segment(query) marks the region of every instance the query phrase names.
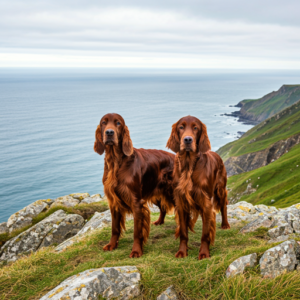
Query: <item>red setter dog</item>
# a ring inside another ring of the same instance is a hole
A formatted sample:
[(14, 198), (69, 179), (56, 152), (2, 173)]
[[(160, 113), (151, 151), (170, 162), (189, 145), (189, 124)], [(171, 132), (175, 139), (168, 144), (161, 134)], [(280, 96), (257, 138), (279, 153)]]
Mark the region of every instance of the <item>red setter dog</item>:
[(187, 116), (182, 118), (172, 126), (172, 131), (169, 139), (167, 143), (167, 147), (176, 153), (173, 176), (174, 184), (174, 195), (176, 206), (176, 218), (177, 222), (176, 237), (180, 236), (180, 245), (175, 257), (183, 257), (187, 256), (188, 242), (188, 228), (192, 231), (200, 213), (203, 224), (200, 250), (198, 258), (201, 259), (210, 257), (209, 248), (210, 244), (214, 243), (216, 228), (216, 211), (221, 210), (222, 216), (222, 229), (230, 228), (227, 218), (227, 193), (226, 189), (227, 175), (225, 167), (221, 158), (215, 152), (209, 151), (211, 148), (206, 127), (199, 119), (191, 116)]
[(96, 130), (95, 136), (96, 140), (94, 146), (94, 151), (101, 155), (105, 152), (105, 162), (103, 178), (104, 191), (108, 199), (112, 217), (112, 235), (110, 241), (103, 249), (109, 251), (115, 249), (118, 245), (119, 238), (123, 230), (125, 230), (125, 220), (126, 214), (133, 214), (134, 220), (134, 241), (132, 251), (129, 257), (140, 257), (143, 253), (143, 246), (146, 242), (148, 238), (150, 229), (150, 211), (148, 205), (148, 201), (158, 205), (161, 211), (159, 218), (154, 224), (156, 225), (163, 224), (166, 212), (174, 208), (174, 204), (172, 184), (172, 175), (175, 155), (162, 150), (153, 150), (137, 149), (133, 147), (128, 128), (125, 124), (124, 120), (119, 114), (106, 114), (101, 120)]

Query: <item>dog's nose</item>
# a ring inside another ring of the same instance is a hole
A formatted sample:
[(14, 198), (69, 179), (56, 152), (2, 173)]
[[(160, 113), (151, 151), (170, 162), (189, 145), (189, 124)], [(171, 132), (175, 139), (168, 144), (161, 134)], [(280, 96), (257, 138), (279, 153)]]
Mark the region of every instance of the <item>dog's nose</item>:
[(111, 129), (109, 129), (105, 131), (105, 134), (108, 136), (113, 136), (114, 135), (114, 131)]
[(188, 136), (187, 135), (184, 139), (184, 143), (187, 144), (188, 144), (192, 143), (193, 139), (192, 137)]

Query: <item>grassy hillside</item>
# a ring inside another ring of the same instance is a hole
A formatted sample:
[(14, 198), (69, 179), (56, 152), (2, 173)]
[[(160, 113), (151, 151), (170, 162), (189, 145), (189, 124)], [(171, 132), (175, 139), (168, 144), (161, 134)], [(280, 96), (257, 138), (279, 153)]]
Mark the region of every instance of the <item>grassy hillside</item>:
[[(271, 245), (266, 243), (267, 237), (266, 230), (262, 229), (258, 231), (246, 234), (239, 234), (240, 225), (229, 230), (217, 230), (216, 243), (211, 248), (211, 258), (199, 261), (197, 259), (200, 244), (201, 222), (197, 222), (195, 229), (197, 234), (190, 234), (190, 244), (189, 257), (182, 259), (176, 259), (175, 255), (180, 241), (174, 239), (175, 222), (174, 217), (167, 216), (165, 225), (156, 227), (152, 224), (150, 236), (143, 257), (136, 259), (128, 258), (133, 241), (133, 221), (127, 222), (127, 231), (119, 243), (119, 248), (111, 252), (105, 252), (101, 249), (109, 240), (111, 228), (107, 228), (101, 231), (96, 231), (93, 235), (86, 237), (84, 241), (74, 245), (67, 251), (60, 253), (55, 253), (52, 247), (41, 250), (0, 269), (0, 299), (22, 300), (29, 299), (38, 299), (68, 277), (91, 268), (132, 265), (137, 267), (142, 275), (142, 295), (136, 299), (154, 299), (169, 286), (173, 284), (181, 299), (295, 299), (300, 298), (300, 272), (296, 271), (282, 275), (273, 280), (267, 279), (262, 279), (258, 267), (249, 270), (244, 274), (228, 279), (224, 276), (227, 266), (240, 256), (256, 252), (259, 258)], [(157, 219), (158, 214), (151, 214), (152, 221)]]
[(239, 106), (242, 107), (240, 112), (241, 116), (250, 120), (260, 122), (268, 118), (289, 106), (300, 100), (300, 85), (284, 85), (277, 91), (269, 94), (259, 99), (253, 100), (244, 100), (239, 103)]
[[(256, 192), (247, 195), (243, 195), (240, 199), (240, 201), (247, 201), (253, 204), (260, 204), (273, 205), (277, 207), (286, 207), (300, 202), (300, 145), (295, 145), (291, 150), (276, 161), (264, 167), (259, 168), (255, 170), (230, 177), (228, 180), (228, 188), (230, 189), (229, 198), (235, 198), (240, 196), (246, 189), (248, 184), (252, 182), (252, 187), (257, 189)], [(274, 199), (274, 204), (270, 201)]]
[(255, 126), (244, 134), (241, 138), (237, 140), (227, 144), (219, 149), (217, 152), (220, 154), (224, 161), (229, 157), (234, 156), (239, 156), (245, 154), (262, 150), (270, 146), (276, 142), (287, 138), (293, 135), (300, 133), (300, 101), (287, 108), (279, 113)]
[[(231, 200), (239, 198), (242, 200), (257, 204), (275, 205), (277, 207), (285, 207), (300, 202), (300, 166), (300, 149), (300, 145), (296, 145), (288, 152), (275, 161), (266, 166), (244, 173), (230, 177), (228, 181), (228, 187), (230, 188), (229, 197)], [(249, 153), (256, 152), (267, 148), (276, 142), (300, 133), (300, 102), (296, 103), (280, 112), (256, 126), (243, 135), (240, 139), (226, 145), (219, 149), (218, 152), (225, 162), (230, 157), (243, 155)], [(252, 183), (252, 187), (258, 189), (254, 193), (242, 195), (246, 190), (248, 183)], [(272, 198), (276, 201), (271, 203)]]

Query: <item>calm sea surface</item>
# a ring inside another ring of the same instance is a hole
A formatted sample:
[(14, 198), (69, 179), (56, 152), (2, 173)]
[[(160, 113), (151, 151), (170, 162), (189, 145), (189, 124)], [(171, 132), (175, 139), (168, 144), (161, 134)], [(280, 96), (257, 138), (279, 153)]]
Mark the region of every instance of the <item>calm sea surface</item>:
[(75, 192), (103, 193), (102, 179), (103, 167), (103, 158), (93, 151), (95, 129), (101, 117), (108, 112), (117, 112), (123, 116), (129, 128), (134, 147), (164, 149), (171, 130), (171, 125), (181, 117), (189, 114), (200, 118), (207, 126), (213, 150), (237, 138), (237, 131), (247, 131), (251, 126), (238, 123), (235, 119), (219, 115), (237, 109), (230, 106), (245, 98), (258, 98), (274, 90), (279, 89), (282, 84), (300, 84), (300, 72), (291, 71), (245, 72), (214, 71), (112, 70), (66, 70), (54, 69), (50, 70), (0, 69), (0, 194), (0, 222), (6, 221), (11, 214), (39, 199), (54, 198)]

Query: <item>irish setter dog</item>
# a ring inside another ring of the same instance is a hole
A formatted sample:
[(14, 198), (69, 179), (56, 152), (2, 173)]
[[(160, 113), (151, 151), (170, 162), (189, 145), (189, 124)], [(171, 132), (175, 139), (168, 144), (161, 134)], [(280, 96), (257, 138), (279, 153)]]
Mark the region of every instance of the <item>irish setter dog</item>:
[(188, 229), (194, 232), (194, 226), (200, 213), (203, 225), (202, 232), (201, 243), (198, 260), (210, 257), (209, 246), (214, 243), (216, 228), (216, 211), (221, 210), (222, 216), (222, 223), (221, 227), (224, 229), (230, 228), (227, 218), (227, 204), (228, 204), (226, 187), (227, 179), (226, 169), (220, 156), (214, 152), (210, 151), (211, 147), (207, 132), (206, 126), (196, 117), (188, 116), (182, 118), (172, 126), (172, 131), (169, 139), (167, 143), (167, 147), (176, 153), (173, 176), (174, 184), (174, 195), (176, 206), (176, 218), (177, 222), (176, 237), (180, 236), (180, 245), (175, 257), (186, 257), (188, 248)]
[(94, 146), (94, 151), (101, 155), (105, 152), (103, 181), (104, 191), (107, 196), (112, 217), (112, 235), (110, 241), (102, 250), (111, 251), (117, 247), (120, 235), (125, 228), (125, 222), (126, 214), (133, 214), (134, 222), (134, 240), (132, 250), (130, 257), (140, 257), (143, 253), (143, 247), (148, 238), (150, 229), (150, 211), (148, 205), (149, 202), (156, 204), (160, 209), (160, 215), (158, 220), (154, 224), (159, 225), (164, 223), (164, 218), (167, 211), (173, 209), (175, 203), (173, 198), (172, 179), (172, 175), (175, 155), (166, 151), (158, 150), (153, 150), (137, 149), (133, 147), (128, 128), (125, 124), (124, 119), (119, 115), (114, 113), (103, 116), (96, 130), (95, 136), (96, 140)]

